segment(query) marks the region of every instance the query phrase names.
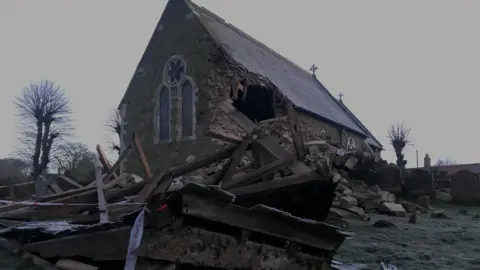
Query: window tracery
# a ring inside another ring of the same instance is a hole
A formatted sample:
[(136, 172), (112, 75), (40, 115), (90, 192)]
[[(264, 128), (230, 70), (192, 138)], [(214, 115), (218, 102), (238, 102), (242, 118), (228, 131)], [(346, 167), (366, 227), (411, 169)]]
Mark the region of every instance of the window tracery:
[(162, 70), (162, 81), (156, 89), (155, 94), (154, 122), (155, 134), (154, 142), (157, 143), (171, 142), (173, 135), (177, 135), (177, 139), (190, 139), (195, 138), (195, 133), (196, 117), (195, 113), (196, 91), (195, 85), (191, 77), (187, 75), (187, 67), (186, 62), (181, 55), (175, 54), (168, 59), (165, 63)]

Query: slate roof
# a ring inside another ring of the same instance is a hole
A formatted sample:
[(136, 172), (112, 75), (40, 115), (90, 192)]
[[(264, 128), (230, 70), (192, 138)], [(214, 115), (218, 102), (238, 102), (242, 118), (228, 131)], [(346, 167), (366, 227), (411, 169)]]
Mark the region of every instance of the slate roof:
[(229, 55), (236, 62), (251, 72), (266, 78), (280, 90), (296, 107), (307, 111), (319, 117), (333, 122), (362, 135), (372, 138), (373, 145), (382, 148), (381, 144), (378, 142), (368, 130), (346, 107), (342, 106), (318, 80), (308, 72), (232, 25), (206, 9), (198, 6), (187, 0), (188, 4), (205, 27), (216, 41)]

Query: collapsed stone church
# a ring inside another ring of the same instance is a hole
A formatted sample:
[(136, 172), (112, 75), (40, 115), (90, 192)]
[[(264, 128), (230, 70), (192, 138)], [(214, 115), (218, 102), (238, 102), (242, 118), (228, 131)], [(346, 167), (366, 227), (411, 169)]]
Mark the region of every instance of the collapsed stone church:
[[(350, 110), (342, 102), (333, 97), (316, 77), (206, 9), (198, 6), (188, 0), (170, 0), (167, 5), (158, 23), (119, 106), (122, 122), (121, 149), (130, 144), (133, 130), (142, 142), (145, 154), (154, 172), (185, 163), (186, 158), (218, 149), (218, 145), (207, 133), (211, 130), (225, 130), (238, 137), (243, 131), (237, 128), (218, 106), (228, 100), (239, 111), (254, 121), (259, 122), (285, 115), (287, 106), (293, 107), (298, 115), (301, 129), (306, 142), (310, 138), (321, 138), (346, 149), (359, 149), (379, 156), (383, 148), (381, 144)], [(142, 168), (138, 158), (130, 157), (123, 165), (126, 170), (142, 175)]]

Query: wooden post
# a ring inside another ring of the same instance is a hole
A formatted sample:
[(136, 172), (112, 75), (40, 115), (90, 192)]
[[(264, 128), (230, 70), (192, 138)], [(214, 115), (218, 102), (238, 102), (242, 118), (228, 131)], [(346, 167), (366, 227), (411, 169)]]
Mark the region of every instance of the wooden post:
[(104, 191), (103, 192), (104, 184), (104, 183), (102, 175), (102, 166), (98, 158), (98, 156), (95, 160), (95, 168), (96, 182), (98, 201), (100, 217), (100, 223), (108, 223), (109, 221), (108, 211), (107, 209)]
[(416, 151), (416, 163), (418, 169), (419, 167), (419, 163), (418, 152), (418, 148)]
[(13, 184), (13, 180), (9, 175), (7, 179), (8, 183), (9, 195), (9, 198), (13, 200), (15, 197), (15, 189)]

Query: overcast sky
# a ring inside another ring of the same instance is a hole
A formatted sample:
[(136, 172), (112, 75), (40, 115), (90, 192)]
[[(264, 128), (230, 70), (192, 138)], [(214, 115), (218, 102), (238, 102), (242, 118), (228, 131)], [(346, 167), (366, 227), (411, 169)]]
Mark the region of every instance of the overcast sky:
[[(196, 3), (209, 9), (306, 69), (315, 63), (318, 67), (317, 76), (334, 96), (342, 91), (344, 101), (385, 146), (384, 159), (394, 162), (394, 153), (387, 139), (389, 125), (402, 120), (411, 130), (414, 143), (405, 153), (411, 167), (416, 165), (415, 150), (419, 151), (421, 166), (425, 152), (430, 153), (433, 163), (439, 158), (449, 158), (461, 163), (479, 162), (480, 123), (478, 119), (480, 54), (480, 36), (478, 32), (480, 0), (413, 0), (393, 1), (371, 0), (354, 1), (338, 0), (324, 1), (314, 0), (281, 1), (275, 0), (195, 0)], [(54, 0), (1, 0), (0, 5), (0, 112), (3, 126), (0, 143), (0, 156), (9, 156), (15, 143), (17, 121), (12, 100), (30, 80), (50, 79), (63, 87), (71, 100), (75, 120), (77, 139), (93, 149), (98, 142), (104, 146), (108, 135), (103, 124), (110, 111), (117, 106), (130, 80), (165, 5), (165, 0), (120, 1), (116, 0), (88, 0), (76, 1)]]

